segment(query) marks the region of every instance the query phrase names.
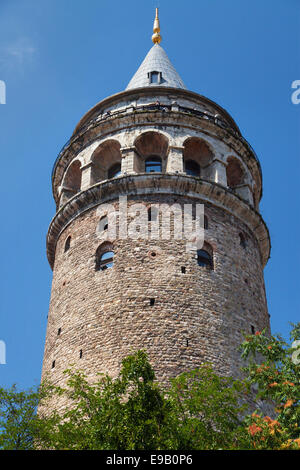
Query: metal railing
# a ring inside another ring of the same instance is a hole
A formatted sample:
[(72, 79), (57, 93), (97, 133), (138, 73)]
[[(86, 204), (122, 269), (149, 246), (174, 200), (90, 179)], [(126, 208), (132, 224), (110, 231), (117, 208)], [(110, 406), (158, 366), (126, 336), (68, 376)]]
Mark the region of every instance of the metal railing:
[[(109, 111), (99, 115), (91, 120), (86, 124), (79, 128), (75, 136), (72, 136), (64, 145), (60, 151), (54, 163), (52, 171), (52, 180), (58, 163), (58, 162), (66, 149), (72, 144), (79, 140), (84, 134), (88, 130), (99, 124), (99, 123), (118, 116), (126, 114), (131, 110), (132, 112), (149, 111), (157, 111), (168, 112), (178, 110), (180, 112), (198, 117), (198, 118), (208, 120), (218, 126), (226, 130), (236, 138), (244, 143), (249, 149), (253, 155), (259, 167), (261, 173), (261, 167), (255, 151), (247, 140), (235, 129), (226, 122), (227, 121), (222, 120), (219, 114), (214, 115), (207, 112), (200, 111), (193, 108), (184, 107), (177, 104), (167, 105), (156, 102), (157, 103), (153, 103), (135, 106), (131, 105), (115, 111)], [(88, 142), (82, 149), (82, 150), (90, 144)]]

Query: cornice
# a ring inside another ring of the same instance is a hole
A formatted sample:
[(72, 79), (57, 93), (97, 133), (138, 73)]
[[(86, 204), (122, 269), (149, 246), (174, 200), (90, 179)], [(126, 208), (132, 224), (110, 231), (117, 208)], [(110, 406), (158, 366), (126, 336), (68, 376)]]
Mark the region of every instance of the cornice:
[(139, 174), (137, 175), (121, 176), (117, 178), (98, 183), (72, 197), (56, 214), (50, 224), (47, 236), (47, 256), (52, 269), (54, 264), (56, 244), (59, 237), (69, 224), (83, 213), (101, 204), (116, 200), (121, 196), (128, 197), (147, 194), (169, 194), (193, 198), (208, 202), (240, 219), (251, 230), (258, 242), (263, 266), (267, 263), (271, 249), (269, 233), (267, 227), (260, 214), (235, 193), (219, 184), (202, 179), (184, 175), (170, 174)]

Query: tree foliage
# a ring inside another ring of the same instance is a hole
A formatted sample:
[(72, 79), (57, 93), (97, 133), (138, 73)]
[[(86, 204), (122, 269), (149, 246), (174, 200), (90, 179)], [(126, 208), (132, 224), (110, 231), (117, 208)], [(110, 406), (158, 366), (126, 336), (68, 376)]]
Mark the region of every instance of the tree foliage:
[[(263, 416), (260, 412), (255, 412), (245, 420), (248, 424), (248, 431), (251, 437), (251, 445), (257, 449), (300, 449), (300, 362), (298, 358), (299, 346), (294, 347), (300, 339), (300, 323), (294, 325), (290, 335), (290, 345), (279, 336), (268, 337), (262, 332), (257, 331), (255, 335), (247, 336), (241, 347), (243, 357), (249, 360), (248, 366), (244, 369), (251, 384), (256, 384), (257, 388), (256, 399), (273, 404), (273, 417)], [(258, 361), (258, 357), (264, 358)]]
[[(124, 359), (119, 375), (115, 378), (100, 373), (96, 382), (90, 383), (83, 372), (71, 369), (66, 371), (66, 387), (56, 387), (46, 382), (37, 390), (18, 392), (15, 386), (8, 390), (0, 389), (0, 449), (32, 449), (113, 450), (181, 450), (214, 449), (300, 449), (299, 423), (300, 419), (299, 396), (299, 365), (295, 359), (295, 350), (280, 337), (268, 337), (261, 331), (246, 337), (240, 349), (248, 365), (244, 368), (245, 380), (238, 380), (217, 375), (208, 363), (194, 370), (181, 374), (163, 386), (157, 383), (154, 371), (149, 362), (145, 351), (137, 351)], [(255, 401), (259, 403), (267, 403), (273, 407), (270, 416), (263, 416), (259, 410), (249, 412), (247, 403)], [(299, 340), (300, 324), (293, 326), (291, 341)], [(53, 403), (68, 403), (67, 407), (54, 411)], [(255, 396), (251, 389), (255, 385)], [(38, 402), (40, 410), (36, 414)]]

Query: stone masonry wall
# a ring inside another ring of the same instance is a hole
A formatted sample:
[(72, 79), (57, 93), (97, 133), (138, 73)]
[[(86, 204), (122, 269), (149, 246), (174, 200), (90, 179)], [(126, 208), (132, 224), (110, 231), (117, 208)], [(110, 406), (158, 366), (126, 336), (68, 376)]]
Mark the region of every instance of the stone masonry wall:
[[(103, 271), (95, 271), (95, 253), (102, 241), (95, 232), (100, 219), (96, 207), (80, 215), (63, 231), (57, 243), (43, 367), (43, 378), (48, 372), (53, 383), (64, 384), (63, 371), (72, 364), (77, 368), (84, 369), (91, 381), (99, 371), (117, 375), (122, 359), (133, 350), (146, 349), (160, 381), (195, 367), (204, 362), (211, 362), (218, 373), (238, 375), (241, 362), (237, 348), (241, 341), (243, 331), (250, 333), (252, 326), (255, 330), (270, 329), (265, 295), (263, 273), (257, 241), (246, 226), (238, 218), (205, 202), (205, 214), (208, 218), (208, 228), (205, 232), (205, 239), (213, 248), (214, 270), (199, 266), (195, 254), (186, 251), (185, 240), (145, 240), (117, 239), (114, 243), (114, 267)], [(177, 204), (201, 202), (182, 196), (148, 194), (132, 197), (127, 202), (134, 204), (139, 202)], [(241, 247), (239, 235), (242, 231), (246, 238), (246, 248)], [(70, 250), (64, 252), (65, 242), (71, 236)], [(156, 299), (152, 307), (149, 299)]]

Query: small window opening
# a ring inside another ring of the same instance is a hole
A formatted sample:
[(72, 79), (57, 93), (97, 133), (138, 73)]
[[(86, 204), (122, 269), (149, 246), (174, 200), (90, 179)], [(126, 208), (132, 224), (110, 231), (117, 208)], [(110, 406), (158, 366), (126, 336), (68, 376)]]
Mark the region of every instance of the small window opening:
[(113, 263), (114, 253), (113, 251), (108, 251), (104, 253), (103, 253), (100, 259), (99, 264), (99, 270), (105, 270), (113, 267), (114, 261)]
[(98, 229), (100, 233), (104, 231), (108, 230), (108, 216), (104, 216), (100, 219)]
[(160, 83), (160, 74), (159, 72), (153, 71), (154, 72), (150, 72), (150, 83), (158, 83), (156, 84)]
[(251, 332), (254, 336), (255, 332), (255, 328), (252, 324), (251, 326)]
[(186, 347), (190, 346), (189, 345), (189, 339), (186, 339)]
[(61, 328), (59, 328), (58, 331), (57, 335), (58, 333), (58, 337), (61, 333)]
[(70, 249), (71, 241), (71, 236), (69, 236), (66, 240), (64, 250), (64, 252), (66, 252)]
[(204, 228), (206, 231), (209, 227), (208, 220), (208, 218), (205, 214), (204, 217)]
[(213, 269), (213, 260), (211, 255), (205, 250), (198, 250), (197, 253), (197, 259), (198, 265), (204, 267), (208, 267), (211, 269)]
[(52, 363), (52, 369), (55, 368), (55, 359)]
[(80, 350), (80, 355), (79, 353), (80, 360), (83, 356), (83, 352), (84, 351)]
[(150, 306), (154, 306), (155, 302), (155, 299), (154, 298), (150, 298)]
[(244, 234), (242, 233), (239, 234), (240, 242), (240, 246), (242, 246), (245, 250), (247, 246), (246, 238)]
[(185, 274), (186, 272), (186, 267), (181, 267), (181, 273)]

